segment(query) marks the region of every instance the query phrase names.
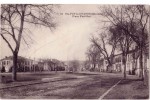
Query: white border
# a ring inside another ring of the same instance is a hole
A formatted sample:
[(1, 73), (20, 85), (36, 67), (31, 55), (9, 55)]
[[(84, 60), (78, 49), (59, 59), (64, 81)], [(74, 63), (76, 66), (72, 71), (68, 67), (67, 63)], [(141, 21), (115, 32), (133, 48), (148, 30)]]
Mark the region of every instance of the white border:
[(17, 4), (15, 3), (20, 4), (145, 4), (150, 5), (150, 0), (1, 0), (0, 4), (1, 3), (2, 4)]

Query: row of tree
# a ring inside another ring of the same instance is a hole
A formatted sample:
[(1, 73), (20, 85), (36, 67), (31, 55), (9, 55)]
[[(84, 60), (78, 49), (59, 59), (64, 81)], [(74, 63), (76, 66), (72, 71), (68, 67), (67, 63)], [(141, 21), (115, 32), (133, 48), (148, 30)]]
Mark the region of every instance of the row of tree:
[[(93, 59), (89, 61), (95, 62), (96, 56), (100, 55), (104, 57), (107, 61), (108, 62), (107, 71), (112, 71), (112, 67), (114, 56), (116, 49), (122, 52), (122, 61), (124, 68), (124, 78), (126, 78), (126, 68), (127, 56), (133, 43), (135, 43), (139, 53), (138, 52), (139, 56), (135, 56), (135, 58), (139, 57), (140, 61), (141, 77), (142, 80), (144, 80), (144, 71), (143, 56), (147, 47), (149, 42), (148, 39), (148, 31), (149, 11), (148, 12), (149, 8), (147, 6), (141, 5), (126, 5), (112, 6), (108, 5), (110, 6), (104, 6), (99, 8), (100, 10), (101, 18), (104, 20), (101, 20), (101, 23), (104, 23), (104, 27), (99, 31), (101, 32), (97, 34), (99, 35), (92, 36), (90, 40), (92, 44), (93, 45), (89, 48), (95, 48), (99, 51), (96, 52), (93, 50), (88, 49), (87, 56)], [(108, 51), (107, 47), (109, 44), (109, 51)]]

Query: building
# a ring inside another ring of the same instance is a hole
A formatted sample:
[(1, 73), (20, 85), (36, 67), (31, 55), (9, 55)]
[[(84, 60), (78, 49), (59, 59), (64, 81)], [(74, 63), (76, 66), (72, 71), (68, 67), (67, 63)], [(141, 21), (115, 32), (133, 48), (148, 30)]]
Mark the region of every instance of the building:
[[(65, 70), (65, 66), (64, 62), (62, 62), (56, 59), (49, 59), (43, 60), (45, 59), (37, 60), (34, 59), (33, 61), (32, 59), (19, 56), (18, 56), (17, 71), (20, 72), (29, 72), (44, 71), (63, 71)], [(7, 57), (6, 57), (0, 60), (0, 71), (3, 72), (10, 72), (12, 71), (13, 63), (13, 57), (11, 56)]]
[(64, 71), (65, 70), (65, 66), (64, 62), (62, 62), (56, 59), (44, 59), (46, 60), (42, 60), (42, 61), (44, 65), (43, 69), (44, 68), (43, 70), (46, 71)]
[(6, 57), (0, 60), (0, 68), (1, 72), (7, 72), (11, 71), (11, 68), (13, 64), (13, 58), (11, 57)]
[[(37, 61), (27, 58), (19, 56), (18, 57), (17, 70), (18, 72), (22, 72), (37, 71), (43, 71), (43, 66), (44, 66), (43, 62)], [(7, 57), (6, 57), (0, 60), (0, 71), (3, 72), (11, 72), (12, 71), (13, 63), (13, 57), (11, 56)]]
[[(127, 74), (136, 75), (140, 76), (141, 72), (140, 61), (140, 51), (137, 47), (136, 44), (133, 43), (131, 46), (127, 55), (126, 62), (126, 72)], [(112, 72), (122, 73), (124, 72), (124, 68), (122, 60), (122, 53), (118, 53), (120, 54), (115, 54), (113, 59), (112, 68), (111, 66)], [(149, 48), (148, 43), (147, 45), (143, 50), (143, 60), (142, 58), (143, 66), (144, 70), (142, 71), (149, 71), (150, 64), (148, 63), (150, 63), (149, 56)], [(98, 69), (99, 69), (100, 72), (104, 72), (107, 71), (108, 61), (106, 59), (102, 58), (99, 59), (99, 60), (95, 62), (96, 64), (95, 63), (96, 67), (94, 68)], [(90, 68), (93, 68), (92, 65), (92, 64), (89, 60), (88, 64), (89, 68), (90, 71)]]
[[(141, 71), (140, 62), (140, 50), (134, 45), (132, 45), (127, 55), (126, 62), (126, 72), (129, 74), (135, 75), (135, 74), (140, 76)], [(123, 74), (124, 70), (124, 69), (122, 61), (122, 55), (121, 53), (114, 56), (114, 57), (112, 69), (114, 72), (122, 72)], [(144, 68), (143, 72), (145, 70), (149, 71), (149, 66), (150, 68), (149, 63), (149, 46), (145, 46), (147, 47), (142, 51), (144, 52), (142, 56), (143, 56), (142, 63), (143, 61), (143, 70)], [(103, 64), (104, 65), (103, 70), (106, 70), (107, 64), (108, 66), (107, 60), (104, 59)]]
[(55, 67), (55, 63), (51, 61), (53, 60), (50, 59), (45, 59), (47, 60), (43, 60), (44, 64), (44, 71), (54, 71)]

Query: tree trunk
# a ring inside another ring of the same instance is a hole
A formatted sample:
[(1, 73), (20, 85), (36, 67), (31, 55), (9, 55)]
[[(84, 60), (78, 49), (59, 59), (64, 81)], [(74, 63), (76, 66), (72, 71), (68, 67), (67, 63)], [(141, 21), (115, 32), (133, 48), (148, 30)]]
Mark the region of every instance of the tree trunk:
[(112, 69), (113, 65), (110, 63), (108, 68), (109, 72), (113, 73), (112, 72)]
[(18, 53), (14, 52), (13, 55), (13, 62), (12, 75), (12, 80), (15, 81), (17, 80), (17, 63), (18, 57)]
[(126, 79), (126, 63), (124, 63), (124, 79)]
[(109, 72), (112, 72), (112, 67), (113, 65), (111, 61), (109, 60), (108, 61), (107, 71)]
[[(57, 73), (57, 65), (55, 65), (55, 73)], [(74, 68), (73, 71), (74, 73)]]
[(132, 75), (135, 75), (137, 73), (135, 72), (137, 68), (135, 67), (137, 66), (136, 63), (137, 63), (135, 58), (133, 58), (133, 62), (132, 67), (133, 65), (132, 71)]
[(140, 76), (142, 80), (144, 80), (144, 76), (143, 73), (144, 75), (143, 70), (143, 51), (141, 46), (140, 51), (140, 69), (141, 67)]
[(96, 63), (94, 61), (93, 66), (93, 71), (95, 71)]
[(124, 54), (123, 57), (123, 61), (122, 59), (123, 63), (124, 69), (123, 75), (124, 73), (124, 79), (126, 79), (126, 58)]

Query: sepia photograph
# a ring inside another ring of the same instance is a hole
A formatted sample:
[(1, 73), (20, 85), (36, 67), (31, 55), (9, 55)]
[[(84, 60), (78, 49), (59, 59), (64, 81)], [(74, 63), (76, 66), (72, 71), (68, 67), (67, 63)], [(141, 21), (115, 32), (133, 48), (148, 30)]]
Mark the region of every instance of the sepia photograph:
[(149, 99), (149, 85), (150, 51), (149, 47), (150, 37), (150, 6), (145, 4), (136, 4), (132, 5), (126, 4), (42, 4), (0, 4), (0, 11), (1, 16), (0, 25), (0, 79), (0, 99), (96, 99), (100, 100), (105, 99)]

